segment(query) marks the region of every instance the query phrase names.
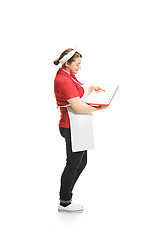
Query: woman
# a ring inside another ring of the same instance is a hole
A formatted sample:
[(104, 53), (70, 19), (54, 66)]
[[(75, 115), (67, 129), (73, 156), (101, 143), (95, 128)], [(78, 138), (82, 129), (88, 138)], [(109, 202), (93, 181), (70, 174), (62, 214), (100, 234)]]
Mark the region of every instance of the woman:
[(92, 112), (102, 109), (107, 107), (101, 107), (97, 108), (90, 106), (86, 103), (87, 97), (92, 91), (99, 92), (104, 90), (97, 86), (93, 85), (88, 87), (88, 86), (79, 82), (75, 76), (81, 67), (81, 63), (82, 55), (74, 49), (70, 48), (64, 51), (57, 60), (53, 61), (55, 65), (62, 64), (62, 67), (58, 71), (55, 78), (54, 85), (54, 90), (57, 103), (58, 107), (60, 107), (61, 116), (59, 124), (59, 128), (61, 135), (65, 138), (66, 144), (66, 150), (67, 156), (66, 165), (61, 177), (60, 198), (60, 203), (58, 211), (63, 212), (83, 212), (83, 206), (76, 204), (72, 202), (72, 191), (75, 184), (80, 175), (85, 167), (87, 163), (87, 150), (94, 147), (93, 139), (92, 118)]

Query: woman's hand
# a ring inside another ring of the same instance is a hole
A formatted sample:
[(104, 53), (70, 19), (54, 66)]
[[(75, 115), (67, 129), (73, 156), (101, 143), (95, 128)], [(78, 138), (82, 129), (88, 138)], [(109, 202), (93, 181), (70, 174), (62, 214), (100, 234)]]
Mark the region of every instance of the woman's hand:
[(105, 90), (96, 85), (92, 85), (93, 90), (97, 93), (101, 92), (99, 91), (104, 91), (105, 93)]
[(97, 107), (96, 106), (97, 110), (102, 110), (106, 109), (109, 105), (105, 106), (101, 106)]
[(91, 85), (90, 87), (89, 85), (88, 91), (88, 95), (89, 95), (94, 91), (97, 93), (101, 92), (99, 91), (104, 91), (105, 93), (105, 90), (96, 85)]

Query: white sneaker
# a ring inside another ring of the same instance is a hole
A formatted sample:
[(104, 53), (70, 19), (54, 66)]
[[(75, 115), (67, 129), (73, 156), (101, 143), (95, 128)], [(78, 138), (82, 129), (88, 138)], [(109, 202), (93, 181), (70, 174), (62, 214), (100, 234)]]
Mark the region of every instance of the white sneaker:
[(73, 212), (77, 213), (80, 213), (84, 211), (82, 210), (84, 210), (82, 205), (79, 205), (73, 202), (71, 204), (66, 207), (64, 207), (60, 205), (59, 204), (58, 211), (61, 212), (70, 212), (75, 213)]

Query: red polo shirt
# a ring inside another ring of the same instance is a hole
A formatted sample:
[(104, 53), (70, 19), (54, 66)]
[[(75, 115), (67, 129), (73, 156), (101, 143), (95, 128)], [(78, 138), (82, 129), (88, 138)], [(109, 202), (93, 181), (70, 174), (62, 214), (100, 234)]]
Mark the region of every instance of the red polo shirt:
[[(75, 76), (76, 75), (69, 74), (63, 70), (61, 69), (59, 69), (56, 75), (54, 82), (54, 94), (55, 92), (56, 101), (58, 106), (63, 106), (69, 104), (67, 101), (69, 99), (77, 97), (82, 97), (84, 93), (84, 92), (83, 88), (78, 84), (84, 85), (78, 81)], [(70, 128), (69, 118), (67, 110), (65, 107), (60, 107), (61, 116), (60, 119), (59, 126), (62, 127), (66, 128)], [(71, 79), (74, 78), (74, 80)]]

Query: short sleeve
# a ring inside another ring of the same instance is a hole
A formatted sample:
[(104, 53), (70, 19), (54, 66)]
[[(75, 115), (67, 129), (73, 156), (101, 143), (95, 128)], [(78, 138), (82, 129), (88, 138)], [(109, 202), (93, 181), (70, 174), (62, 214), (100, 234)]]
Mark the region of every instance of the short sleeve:
[(79, 95), (76, 85), (75, 87), (75, 83), (70, 79), (68, 79), (66, 80), (61, 82), (61, 85), (59, 87), (62, 94), (66, 100), (77, 97), (79, 97)]

